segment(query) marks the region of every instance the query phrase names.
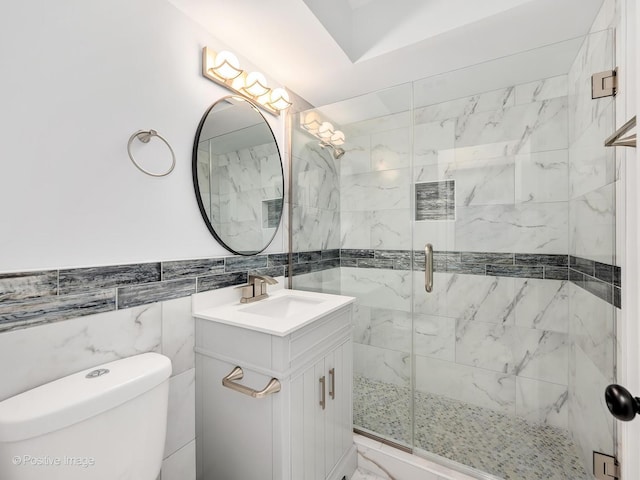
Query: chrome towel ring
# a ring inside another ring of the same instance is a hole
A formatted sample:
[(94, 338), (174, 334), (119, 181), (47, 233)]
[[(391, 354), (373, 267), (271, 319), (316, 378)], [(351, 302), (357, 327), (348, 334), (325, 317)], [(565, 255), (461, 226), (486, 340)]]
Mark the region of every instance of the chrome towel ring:
[[(162, 177), (171, 173), (176, 165), (176, 159), (174, 151), (166, 139), (151, 128), (150, 130), (139, 130), (130, 136), (127, 146), (128, 155), (132, 162), (139, 170), (148, 175), (156, 177)], [(152, 137), (156, 137), (166, 144), (172, 156), (172, 164), (166, 172), (162, 173), (153, 173), (141, 167), (136, 161), (131, 151), (131, 147), (133, 140), (137, 138), (139, 140), (143, 143), (149, 143)]]

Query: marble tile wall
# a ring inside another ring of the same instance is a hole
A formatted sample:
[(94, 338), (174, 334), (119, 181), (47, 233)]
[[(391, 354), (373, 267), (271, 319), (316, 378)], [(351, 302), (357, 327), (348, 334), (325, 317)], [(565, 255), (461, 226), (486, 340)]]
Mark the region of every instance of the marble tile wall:
[(0, 401), (45, 383), (88, 368), (126, 357), (146, 352), (158, 352), (168, 356), (172, 361), (173, 371), (170, 380), (170, 391), (167, 436), (164, 454), (162, 480), (195, 480), (195, 450), (194, 321), (191, 315), (191, 297), (186, 297), (126, 309), (89, 315), (54, 324), (44, 324), (30, 328), (0, 333), (0, 364), (13, 366), (4, 371), (3, 381), (0, 387)]
[(615, 21), (615, 1), (605, 1), (596, 23), (600, 26), (587, 36), (568, 74), (569, 141), (568, 174), (569, 196), (569, 252), (570, 256), (569, 323), (568, 337), (569, 349), (569, 380), (568, 415), (569, 429), (579, 449), (585, 466), (590, 467), (593, 450), (613, 455), (615, 442), (614, 421), (604, 404), (603, 391), (607, 385), (616, 381), (615, 360), (615, 333), (616, 307), (621, 307), (620, 270), (616, 265), (618, 258), (615, 251), (616, 189), (618, 184), (615, 149), (603, 147), (603, 142), (615, 129), (615, 100), (611, 97), (591, 100), (591, 74), (614, 68), (614, 31), (605, 25)]
[(340, 205), (346, 198), (341, 198), (339, 170), (340, 166), (338, 161), (334, 160), (330, 151), (319, 146), (318, 140), (297, 128), (292, 128), (292, 179), (295, 186), (292, 192), (292, 229), (293, 241), (292, 250), (296, 252), (303, 251), (340, 249)]

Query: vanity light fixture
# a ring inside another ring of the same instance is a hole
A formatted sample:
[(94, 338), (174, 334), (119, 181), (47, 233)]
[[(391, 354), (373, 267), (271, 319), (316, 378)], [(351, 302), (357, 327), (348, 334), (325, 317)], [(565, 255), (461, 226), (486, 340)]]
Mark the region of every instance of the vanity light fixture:
[(276, 116), (292, 105), (287, 92), (284, 88), (280, 87), (272, 89), (268, 86), (265, 76), (259, 72), (252, 72), (248, 73), (241, 69), (237, 58), (232, 52), (222, 51), (218, 53), (205, 46), (202, 53), (202, 72), (204, 77), (230, 90), (234, 93), (250, 100), (259, 107)]
[(335, 160), (339, 159), (346, 152), (340, 146), (345, 144), (345, 135), (342, 131), (338, 130), (328, 121), (324, 121), (316, 110), (300, 114), (300, 124), (302, 128), (315, 137), (320, 140), (320, 146), (324, 148), (327, 147), (333, 149)]

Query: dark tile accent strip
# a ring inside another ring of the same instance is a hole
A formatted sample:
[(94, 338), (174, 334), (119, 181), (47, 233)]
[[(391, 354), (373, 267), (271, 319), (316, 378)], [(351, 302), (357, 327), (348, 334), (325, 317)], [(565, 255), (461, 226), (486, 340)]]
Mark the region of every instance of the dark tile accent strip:
[(561, 267), (567, 267), (569, 259), (568, 255), (537, 254), (525, 254), (515, 253), (515, 265), (537, 265)]
[(247, 283), (248, 279), (248, 275), (247, 272), (232, 272), (234, 273), (229, 273), (207, 276), (197, 278), (197, 292), (202, 292)]
[(342, 258), (374, 258), (374, 250), (370, 249), (341, 249), (340, 254)]
[[(372, 268), (403, 270), (424, 270), (424, 250), (332, 249), (294, 253), (292, 269), (288, 266), (289, 255), (285, 253), (259, 255), (252, 257), (226, 257), (128, 265), (0, 274), (0, 331), (4, 331), (44, 323), (186, 296), (199, 292), (246, 283), (248, 271), (273, 276), (311, 273), (339, 267)], [(581, 258), (562, 255), (516, 254), (509, 253), (436, 251), (434, 255), (434, 268), (436, 272), (444, 272), (479, 275), (492, 275), (559, 280), (570, 280), (598, 297), (619, 307), (621, 303), (621, 268)], [(65, 288), (58, 291), (58, 276)]]
[(544, 279), (561, 280), (569, 280), (569, 271), (568, 267), (562, 267), (544, 266)]
[(573, 269), (581, 272), (588, 275), (593, 276), (595, 275), (595, 262), (594, 261), (579, 257), (569, 256), (569, 266)]
[(157, 282), (161, 281), (161, 265), (158, 261), (154, 263), (136, 264), (70, 269), (60, 270), (59, 275), (59, 292), (61, 295), (96, 289), (115, 287), (126, 285), (134, 285), (146, 283)]
[(503, 265), (486, 265), (486, 275), (491, 276), (511, 277), (524, 278), (543, 279), (544, 275), (543, 266)]
[(40, 324), (116, 310), (116, 296), (115, 289), (108, 289), (74, 295), (47, 297), (26, 300), (17, 304), (12, 302), (8, 303), (0, 303), (0, 331), (9, 330), (36, 323)]
[(247, 273), (251, 274), (264, 275), (272, 277), (277, 277), (285, 275), (285, 265), (281, 266), (268, 267), (254, 270), (251, 270)]
[(455, 220), (455, 180), (440, 181), (419, 183), (415, 183), (415, 221), (436, 220)]
[(333, 259), (339, 259), (340, 257), (340, 250), (338, 249), (332, 249), (330, 250), (322, 250), (321, 256), (322, 260)]
[(52, 270), (50, 271), (39, 271), (0, 275), (0, 302), (14, 301), (40, 297), (57, 295), (58, 283), (58, 270)]
[(188, 278), (147, 284), (119, 287), (117, 291), (117, 309), (134, 307), (140, 305), (179, 298), (187, 296), (196, 293), (196, 278)]
[(461, 259), (462, 263), (484, 264), (503, 265), (514, 265), (514, 253), (496, 253), (488, 252), (490, 253), (480, 252), (461, 252)]
[(320, 251), (310, 251), (308, 252), (299, 252), (298, 256), (299, 254), (298, 262), (301, 263), (316, 262), (321, 260), (322, 258), (322, 252)]
[(260, 256), (229, 257), (225, 257), (225, 272), (234, 272), (252, 269), (262, 268), (267, 267), (267, 256), (262, 255)]
[(211, 258), (209, 259), (189, 260), (162, 262), (162, 280), (169, 280), (187, 277), (192, 277), (215, 274), (216, 273), (224, 273), (225, 269), (224, 258)]
[[(268, 254), (268, 266), (270, 267), (277, 266), (281, 266), (288, 265), (289, 259), (289, 253), (281, 253), (279, 254)], [(292, 253), (292, 263), (298, 263), (298, 253)]]

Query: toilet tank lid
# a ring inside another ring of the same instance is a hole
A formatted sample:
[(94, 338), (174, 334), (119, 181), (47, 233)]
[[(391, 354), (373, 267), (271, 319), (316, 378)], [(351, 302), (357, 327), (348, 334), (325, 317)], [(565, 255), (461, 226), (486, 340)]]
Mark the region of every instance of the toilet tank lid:
[(172, 369), (170, 358), (156, 353), (145, 353), (84, 370), (38, 387), (0, 402), (0, 442), (12, 442), (24, 440), (49, 433), (69, 426), (110, 410), (154, 388), (170, 377)]

